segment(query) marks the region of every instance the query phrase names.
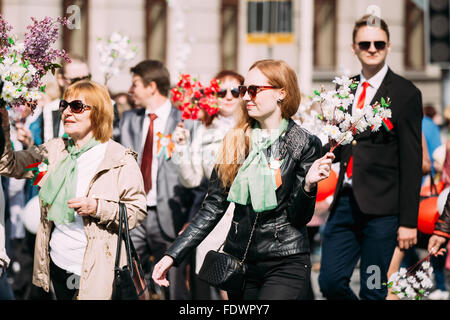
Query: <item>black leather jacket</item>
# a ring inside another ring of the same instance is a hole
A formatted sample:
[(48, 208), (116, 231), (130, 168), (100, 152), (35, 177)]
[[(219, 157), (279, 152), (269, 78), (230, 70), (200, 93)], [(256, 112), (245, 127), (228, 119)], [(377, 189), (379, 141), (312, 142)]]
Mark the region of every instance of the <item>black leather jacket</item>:
[[(260, 213), (246, 261), (259, 261), (301, 253), (309, 253), (309, 245), (306, 225), (311, 219), (314, 213), (317, 188), (308, 193), (304, 189), (304, 180), (307, 172), (314, 161), (321, 156), (321, 143), (319, 139), (298, 126), (294, 121), (290, 120), (286, 133), (280, 137), (278, 141), (264, 151), (268, 157), (275, 152), (274, 156), (284, 160), (281, 167), (282, 184), (276, 191), (278, 205), (275, 209)], [(175, 241), (165, 254), (174, 258), (174, 265), (177, 266), (213, 229), (223, 216), (229, 204), (227, 200), (228, 190), (224, 189), (214, 168), (208, 187), (208, 194), (203, 203), (202, 207), (194, 217), (186, 229)], [(245, 205), (236, 204), (232, 224), (225, 242), (224, 251), (239, 259), (243, 257), (251, 232), (256, 214), (253, 210), (251, 204)]]

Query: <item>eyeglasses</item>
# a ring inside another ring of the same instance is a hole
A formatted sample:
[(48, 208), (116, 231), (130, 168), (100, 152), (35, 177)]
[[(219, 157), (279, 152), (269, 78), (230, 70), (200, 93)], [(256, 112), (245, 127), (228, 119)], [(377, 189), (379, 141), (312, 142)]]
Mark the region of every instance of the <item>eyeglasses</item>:
[(248, 91), (248, 93), (251, 99), (255, 99), (258, 92), (259, 93), (261, 91), (271, 89), (278, 89), (278, 87), (270, 86), (260, 86), (256, 85), (244, 86), (242, 85), (238, 87), (240, 96), (242, 99)]
[(227, 94), (228, 90), (229, 90), (234, 98), (238, 98), (239, 96), (239, 89), (237, 88), (232, 88), (226, 89), (224, 88), (217, 92), (217, 96), (220, 98), (224, 98)]
[(84, 104), (83, 103), (82, 101), (78, 100), (71, 101), (70, 103), (65, 100), (61, 100), (59, 105), (59, 109), (62, 114), (68, 106), (69, 108), (70, 106), (70, 111), (75, 114), (79, 114), (83, 112), (85, 110), (92, 109), (92, 107)]
[(386, 47), (386, 42), (384, 41), (362, 41), (358, 43), (359, 49), (365, 51), (369, 50), (370, 46), (371, 48), (371, 43), (374, 43), (375, 48), (378, 50), (384, 50)]

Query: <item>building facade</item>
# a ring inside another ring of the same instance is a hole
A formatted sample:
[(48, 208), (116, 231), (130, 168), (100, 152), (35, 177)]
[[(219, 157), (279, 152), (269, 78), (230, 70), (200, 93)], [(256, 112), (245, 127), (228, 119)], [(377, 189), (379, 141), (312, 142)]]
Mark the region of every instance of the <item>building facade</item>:
[(1, 12), (19, 36), (23, 35), (31, 16), (38, 18), (46, 16), (66, 16), (72, 22), (76, 22), (77, 28), (70, 30), (66, 28), (62, 33), (59, 45), (68, 51), (87, 58), (94, 80), (102, 82), (103, 76), (99, 69), (99, 59), (96, 50), (98, 38), (106, 39), (114, 30), (126, 35), (137, 48), (137, 57), (120, 75), (111, 79), (108, 84), (112, 93), (127, 91), (130, 83), (129, 67), (144, 59), (150, 58), (164, 61), (170, 70), (173, 83), (177, 80), (179, 73), (186, 72), (199, 77), (202, 81), (207, 82), (222, 68), (234, 69), (244, 75), (254, 61), (266, 58), (284, 59), (297, 71), (302, 92), (308, 95), (322, 84), (330, 86), (335, 76), (345, 74), (351, 75), (360, 72), (360, 64), (351, 51), (353, 23), (365, 13), (377, 13), (390, 25), (391, 41), (391, 52), (388, 59), (389, 66), (396, 72), (413, 81), (422, 91), (424, 103), (434, 105), (439, 111), (443, 109), (441, 72), (440, 67), (426, 63), (424, 44), (423, 0), (279, 0), (270, 2), (284, 2), (280, 20), (274, 22), (289, 28), (288, 37), (253, 39), (248, 31), (265, 23), (265, 17), (274, 16), (273, 7), (267, 11), (263, 0), (39, 0), (0, 0)]

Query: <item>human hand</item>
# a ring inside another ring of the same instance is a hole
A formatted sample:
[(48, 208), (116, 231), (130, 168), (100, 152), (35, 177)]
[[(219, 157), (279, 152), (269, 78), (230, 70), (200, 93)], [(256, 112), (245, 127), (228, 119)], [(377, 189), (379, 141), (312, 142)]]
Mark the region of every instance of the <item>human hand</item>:
[(415, 228), (411, 228), (400, 226), (398, 229), (398, 235), (397, 239), (398, 243), (398, 247), (402, 250), (406, 250), (412, 247), (417, 244), (417, 229)]
[(21, 122), (17, 122), (15, 125), (17, 130), (16, 132), (16, 136), (19, 142), (23, 144), (26, 148), (33, 144), (33, 140), (32, 135), (30, 130), (24, 127), (24, 126)]
[(83, 216), (87, 216), (95, 214), (97, 211), (98, 200), (96, 199), (89, 198), (85, 197), (78, 197), (80, 198), (75, 198), (70, 200), (69, 199), (67, 203), (69, 207), (69, 208), (73, 208), (78, 215)]
[(190, 135), (190, 134), (189, 130), (185, 129), (184, 126), (183, 122), (180, 122), (176, 128), (173, 134), (173, 136), (174, 140), (177, 144), (182, 145), (186, 144), (189, 139)]
[(444, 254), (446, 250), (445, 248), (441, 248), (445, 243), (446, 242), (446, 238), (441, 236), (436, 235), (432, 235), (429, 240), (428, 247), (428, 252), (433, 252), (433, 254), (436, 258), (439, 255), (444, 255)]
[(335, 156), (332, 152), (328, 152), (325, 156), (314, 161), (305, 178), (305, 191), (310, 192), (315, 184), (316, 184), (322, 180), (327, 179), (330, 173), (332, 161), (334, 160)]
[(173, 258), (169, 256), (166, 255), (156, 264), (153, 271), (152, 278), (156, 284), (160, 286), (167, 287), (169, 286), (169, 282), (166, 277), (168, 270), (172, 267), (173, 263)]

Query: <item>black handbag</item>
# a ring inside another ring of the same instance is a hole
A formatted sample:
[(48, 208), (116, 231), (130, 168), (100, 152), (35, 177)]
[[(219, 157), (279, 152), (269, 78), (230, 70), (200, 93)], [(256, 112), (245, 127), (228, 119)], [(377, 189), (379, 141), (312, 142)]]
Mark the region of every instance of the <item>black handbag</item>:
[(245, 252), (241, 260), (238, 259), (227, 253), (220, 251), (224, 244), (221, 245), (218, 250), (210, 250), (206, 255), (203, 263), (198, 275), (200, 279), (206, 282), (212, 286), (227, 291), (239, 291), (243, 290), (245, 282), (245, 275), (247, 268), (244, 262), (246, 258), (256, 225), (259, 213), (257, 213)]
[[(143, 270), (142, 270), (138, 255), (135, 249), (129, 234), (128, 219), (126, 211), (126, 207), (123, 203), (119, 203), (119, 226), (114, 275), (114, 279), (112, 299), (115, 300), (150, 300), (150, 295), (147, 283), (145, 279)], [(121, 246), (122, 238), (125, 242), (125, 244), (127, 259), (127, 265), (120, 269), (120, 260)]]

